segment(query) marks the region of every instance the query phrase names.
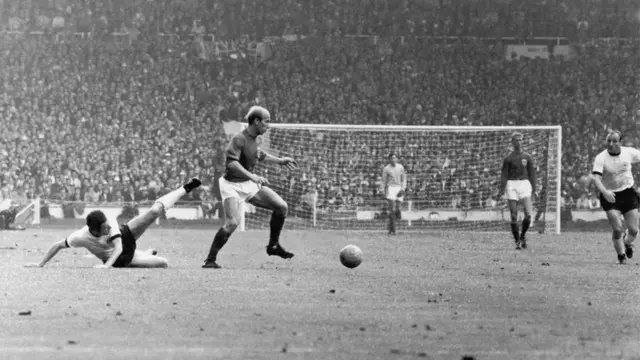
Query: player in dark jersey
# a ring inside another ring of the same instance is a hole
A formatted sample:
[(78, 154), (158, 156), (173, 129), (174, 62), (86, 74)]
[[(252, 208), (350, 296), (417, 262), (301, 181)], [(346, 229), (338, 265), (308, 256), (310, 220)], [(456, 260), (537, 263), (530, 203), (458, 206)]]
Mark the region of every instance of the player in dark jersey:
[[(511, 138), (513, 150), (503, 161), (501, 181), (501, 192), (505, 194), (510, 212), (511, 226), (511, 230), (514, 237), (517, 249), (523, 248), (527, 248), (526, 237), (526, 233), (531, 223), (531, 216), (533, 212), (532, 199), (532, 195), (536, 193), (536, 178), (534, 161), (531, 155), (521, 150), (521, 143), (524, 136), (520, 133), (514, 133)], [(524, 205), (524, 218), (522, 222), (522, 229), (519, 230), (517, 219), (519, 201)]]
[(270, 182), (265, 178), (253, 173), (257, 161), (263, 161), (272, 162), (293, 169), (298, 165), (292, 158), (286, 157), (282, 158), (267, 154), (258, 147), (257, 138), (268, 130), (271, 118), (268, 111), (262, 107), (253, 106), (245, 117), (248, 123), (248, 127), (233, 137), (226, 149), (225, 173), (219, 180), (220, 190), (225, 216), (224, 223), (215, 236), (203, 268), (220, 268), (216, 261), (218, 253), (226, 243), (239, 224), (239, 206), (241, 202), (247, 202), (255, 206), (273, 211), (270, 223), (270, 237), (266, 251), (269, 256), (278, 256), (288, 260), (295, 255), (287, 251), (280, 245), (279, 238), (287, 215), (288, 205), (280, 196), (267, 186)]

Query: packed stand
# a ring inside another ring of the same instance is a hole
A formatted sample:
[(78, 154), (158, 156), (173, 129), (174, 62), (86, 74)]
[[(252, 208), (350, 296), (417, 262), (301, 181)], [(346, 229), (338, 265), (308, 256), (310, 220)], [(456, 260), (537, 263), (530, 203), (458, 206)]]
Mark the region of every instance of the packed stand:
[(40, 0), (36, 1), (6, 1), (2, 3), (5, 28), (15, 30), (61, 31), (127, 32), (187, 34), (193, 32), (204, 32), (222, 38), (236, 38), (247, 35), (255, 39), (290, 34), (313, 36), (367, 35), (390, 36), (472, 36), (491, 37), (514, 36), (522, 37), (541, 36), (563, 36), (576, 40), (582, 37), (634, 37), (638, 35), (638, 23), (640, 4), (634, 0), (570, 0), (548, 1), (508, 0), (477, 0), (453, 1), (431, 0), (420, 1), (402, 0), (398, 1), (380, 0), (329, 0), (325, 1), (301, 0), (156, 0), (129, 1), (123, 0)]
[[(4, 36), (0, 62), (3, 80), (1, 138), (4, 196), (42, 196), (48, 199), (89, 202), (153, 200), (193, 174), (201, 174), (211, 192), (195, 193), (197, 199), (215, 193), (215, 180), (221, 171), (225, 140), (223, 121), (238, 119), (256, 101), (266, 105), (280, 122), (368, 124), (472, 125), (563, 125), (563, 191), (567, 204), (588, 204), (593, 197), (577, 180), (588, 171), (594, 155), (601, 149), (605, 126), (631, 131), (640, 118), (637, 80), (638, 46), (633, 41), (623, 46), (600, 44), (584, 45), (573, 60), (504, 61), (504, 51), (499, 45), (473, 42), (439, 44), (430, 40), (392, 37), (373, 38), (313, 37), (288, 42), (273, 40), (270, 58), (260, 62), (253, 54), (217, 54), (202, 57), (202, 44), (192, 40), (143, 35), (154, 31), (188, 33), (199, 27), (215, 25), (202, 31), (235, 36), (244, 30), (250, 34), (315, 33), (307, 28), (336, 30), (348, 23), (381, 30), (386, 28), (365, 23), (402, 18), (415, 2), (406, 2), (391, 9), (382, 6), (390, 2), (373, 1), (372, 13), (390, 15), (365, 18), (353, 11), (365, 2), (353, 2), (336, 16), (314, 11), (319, 20), (303, 29), (291, 12), (304, 7), (289, 7), (290, 2), (182, 2), (140, 3), (127, 7), (117, 2), (51, 2), (46, 7), (26, 8), (22, 2), (5, 2), (5, 21), (18, 14), (28, 19), (66, 15), (63, 29), (95, 29), (101, 20), (106, 32), (137, 28), (144, 33), (130, 42), (101, 37), (69, 37), (58, 43), (46, 36), (16, 37)], [(428, 202), (442, 192), (453, 194), (450, 206), (471, 207), (494, 205), (497, 199), (497, 169), (474, 169), (479, 174), (466, 180), (455, 177), (456, 169), (468, 168), (476, 159), (454, 162), (461, 157), (456, 146), (446, 146), (426, 164), (418, 150), (399, 154), (411, 173), (431, 173), (429, 180), (410, 177), (409, 198)], [(349, 208), (380, 199), (378, 174), (385, 156), (379, 153), (375, 162), (361, 155), (339, 159), (338, 164), (359, 168), (355, 183), (343, 173), (319, 174), (317, 155), (299, 152), (304, 169), (292, 178), (284, 178), (297, 195), (306, 193), (311, 185), (319, 192), (321, 205)], [(279, 18), (270, 18), (259, 7), (280, 9)], [(510, 2), (523, 12), (533, 11), (528, 3)], [(556, 20), (545, 29), (556, 32), (566, 23)], [(266, 15), (245, 25), (246, 15), (258, 13)], [(416, 33), (403, 28), (379, 34)], [(337, 22), (323, 29), (323, 15)], [(345, 154), (360, 152), (356, 147), (342, 147)], [(467, 196), (471, 194), (491, 194), (487, 199)], [(207, 16), (220, 17), (218, 21), (202, 21)], [(638, 139), (631, 136), (627, 140), (639, 146)], [(36, 25), (28, 20), (21, 30)], [(506, 25), (505, 32), (518, 30), (517, 22), (514, 29)], [(433, 206), (448, 206), (445, 199)], [(326, 30), (322, 35), (340, 35)], [(592, 6), (602, 6), (603, 2), (591, 2)], [(346, 28), (339, 34), (352, 32)]]

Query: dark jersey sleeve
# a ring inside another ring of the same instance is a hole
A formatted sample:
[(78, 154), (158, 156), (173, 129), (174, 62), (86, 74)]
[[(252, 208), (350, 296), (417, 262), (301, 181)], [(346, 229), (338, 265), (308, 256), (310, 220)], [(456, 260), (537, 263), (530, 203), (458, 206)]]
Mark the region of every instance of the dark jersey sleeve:
[(227, 163), (231, 161), (239, 161), (241, 156), (244, 145), (244, 142), (241, 136), (236, 135), (232, 139), (228, 145), (226, 149), (226, 159)]

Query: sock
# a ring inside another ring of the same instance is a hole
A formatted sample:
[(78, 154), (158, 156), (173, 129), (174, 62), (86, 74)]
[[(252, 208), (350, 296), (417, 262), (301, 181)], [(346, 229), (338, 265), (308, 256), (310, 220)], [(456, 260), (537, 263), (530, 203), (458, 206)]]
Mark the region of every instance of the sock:
[(201, 185), (201, 181), (199, 179), (195, 178), (193, 178), (187, 183), (183, 185), (183, 187), (186, 191), (186, 193), (189, 193), (196, 188), (197, 188)]
[(636, 236), (632, 236), (629, 231), (628, 233), (627, 231), (627, 235), (625, 240), (625, 244), (630, 245), (631, 245), (636, 238)]
[(530, 216), (526, 216), (523, 220), (522, 224), (521, 237), (524, 237), (526, 233), (530, 226), (531, 220)]
[(220, 228), (216, 234), (212, 243), (209, 254), (207, 257), (206, 262), (216, 262), (217, 255), (221, 248), (225, 245), (229, 238), (231, 234), (224, 230), (224, 228)]
[(396, 215), (395, 211), (391, 210), (389, 214), (389, 223), (388, 228), (389, 232), (395, 232), (395, 225)]
[(174, 206), (177, 201), (183, 196), (187, 193), (187, 192), (184, 187), (180, 187), (179, 189), (174, 190), (171, 192), (163, 196), (156, 200), (156, 202), (158, 202), (162, 204), (164, 208), (165, 211)]
[(511, 230), (515, 240), (517, 243), (519, 240), (519, 231), (517, 222), (512, 222), (511, 225)]
[(279, 244), (279, 237), (285, 221), (285, 216), (278, 212), (273, 212), (270, 222), (270, 235), (269, 242), (268, 246), (271, 247)]

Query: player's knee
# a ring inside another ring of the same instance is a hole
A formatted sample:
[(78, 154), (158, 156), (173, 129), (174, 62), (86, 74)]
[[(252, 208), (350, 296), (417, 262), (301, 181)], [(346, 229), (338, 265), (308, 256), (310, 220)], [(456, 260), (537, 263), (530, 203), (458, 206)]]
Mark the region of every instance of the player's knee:
[(151, 215), (155, 217), (160, 217), (162, 213), (164, 210), (164, 206), (161, 202), (157, 202), (157, 200), (150, 208), (149, 210), (148, 210)]
[(511, 213), (510, 216), (511, 223), (517, 223), (518, 221), (517, 213)]
[(525, 213), (525, 215), (523, 221), (528, 222), (532, 221), (531, 220), (531, 214), (529, 213)]
[(638, 235), (639, 229), (637, 225), (631, 225), (633, 226), (628, 226), (628, 234), (633, 237), (636, 237)]
[(613, 237), (614, 239), (618, 239), (622, 237), (623, 232), (621, 228), (617, 228), (617, 227), (613, 229)]
[(238, 220), (234, 218), (227, 220), (224, 225), (223, 228), (226, 232), (230, 234), (234, 232), (237, 228), (239, 224)]
[(288, 210), (288, 205), (287, 203), (283, 201), (276, 206), (274, 210), (275, 213), (282, 216), (287, 216)]

